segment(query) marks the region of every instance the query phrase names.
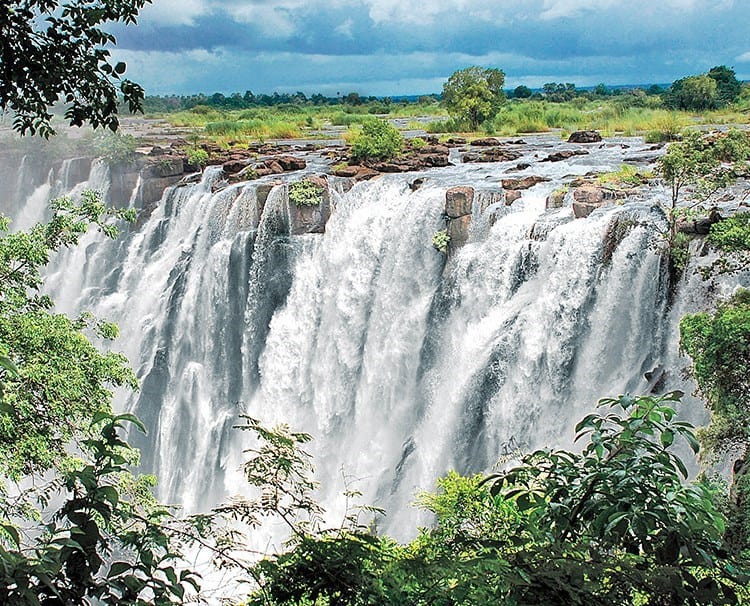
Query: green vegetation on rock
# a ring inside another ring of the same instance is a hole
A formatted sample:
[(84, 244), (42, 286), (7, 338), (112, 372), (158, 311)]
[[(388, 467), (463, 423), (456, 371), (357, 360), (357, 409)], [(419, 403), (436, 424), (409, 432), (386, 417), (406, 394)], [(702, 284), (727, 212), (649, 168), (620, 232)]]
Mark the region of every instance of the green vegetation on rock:
[(304, 180), (293, 183), (289, 185), (289, 199), (295, 206), (315, 206), (322, 203), (324, 190), (317, 184), (309, 180)]
[(445, 229), (437, 231), (433, 234), (432, 239), (432, 244), (435, 249), (444, 254), (447, 253), (448, 246), (450, 242), (450, 237)]
[(356, 135), (352, 143), (351, 150), (352, 157), (362, 160), (370, 159), (385, 160), (396, 157), (402, 152), (404, 145), (404, 139), (399, 131), (385, 120), (370, 118), (362, 124), (362, 131)]

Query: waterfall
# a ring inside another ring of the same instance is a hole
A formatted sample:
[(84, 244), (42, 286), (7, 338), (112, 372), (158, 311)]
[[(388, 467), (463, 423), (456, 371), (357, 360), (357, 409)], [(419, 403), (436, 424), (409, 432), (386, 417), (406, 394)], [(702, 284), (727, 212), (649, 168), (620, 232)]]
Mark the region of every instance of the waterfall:
[[(92, 232), (78, 247), (60, 256), (51, 267), (47, 283), (60, 309), (72, 314), (84, 309), (119, 324), (122, 336), (114, 346), (128, 356), (142, 383), (138, 394), (120, 394), (119, 407), (134, 411), (150, 429), (148, 437), (133, 437), (143, 452), (144, 467), (158, 475), (162, 499), (198, 511), (242, 490), (241, 465), (245, 436), (233, 429), (241, 413), (312, 434), (321, 501), (339, 520), (344, 508), (342, 473), (355, 480), (364, 502), (386, 508), (389, 514), (378, 527), (402, 539), (412, 533), (419, 515), (410, 505), (418, 491), (432, 488), (436, 478), (453, 468), (463, 472), (489, 470), (501, 455), (520, 449), (571, 445), (573, 423), (601, 397), (646, 388), (643, 373), (660, 363), (679, 365), (665, 269), (658, 248), (666, 219), (648, 198), (600, 208), (588, 218), (575, 220), (569, 207), (545, 211), (544, 198), (568, 176), (619, 167), (622, 151), (607, 148), (557, 165), (539, 164), (530, 169), (551, 179), (527, 191), (510, 207), (498, 193), (477, 196), (468, 243), (447, 258), (431, 246), (432, 234), (443, 228), (446, 188), (457, 183), (485, 187), (513, 167), (507, 163), (426, 171), (424, 185), (412, 192), (408, 176), (390, 175), (351, 187), (331, 187), (333, 212), (324, 233), (292, 236), (293, 213), (286, 185), (243, 183), (222, 187), (220, 168), (207, 168), (199, 183), (170, 187), (150, 214), (113, 243)], [(75, 192), (88, 185), (107, 192), (109, 175), (103, 162), (94, 162), (87, 183), (64, 185)]]

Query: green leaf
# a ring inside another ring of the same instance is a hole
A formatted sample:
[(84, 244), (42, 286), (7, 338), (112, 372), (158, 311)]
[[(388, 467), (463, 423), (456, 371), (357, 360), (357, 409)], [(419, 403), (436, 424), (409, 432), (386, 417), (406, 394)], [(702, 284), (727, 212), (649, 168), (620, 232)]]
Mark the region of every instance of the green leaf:
[(120, 575), (132, 569), (132, 565), (126, 562), (117, 561), (119, 562), (113, 562), (108, 573), (108, 578), (112, 578)]
[(667, 447), (672, 446), (674, 439), (674, 432), (666, 428), (661, 434), (660, 439), (662, 446)]

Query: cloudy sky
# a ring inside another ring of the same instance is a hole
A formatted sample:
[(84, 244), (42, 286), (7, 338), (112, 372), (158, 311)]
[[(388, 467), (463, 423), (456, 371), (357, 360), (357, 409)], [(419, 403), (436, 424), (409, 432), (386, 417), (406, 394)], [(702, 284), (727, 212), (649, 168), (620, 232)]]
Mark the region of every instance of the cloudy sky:
[(750, 0), (155, 0), (141, 14), (138, 26), (117, 28), (118, 47), (112, 55), (129, 63), (128, 75), (146, 87), (148, 94), (234, 92), (320, 92), (331, 95), (353, 91), (375, 95), (423, 94), (439, 91), (451, 71), (474, 64), (504, 69), (508, 88), (523, 84), (536, 87), (550, 81), (573, 82), (577, 85), (663, 83), (722, 64), (733, 66), (741, 79), (750, 79)]

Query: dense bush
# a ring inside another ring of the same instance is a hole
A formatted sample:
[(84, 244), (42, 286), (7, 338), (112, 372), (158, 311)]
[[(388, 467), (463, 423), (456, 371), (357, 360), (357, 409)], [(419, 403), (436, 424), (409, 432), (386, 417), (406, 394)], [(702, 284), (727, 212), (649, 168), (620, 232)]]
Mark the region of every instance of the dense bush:
[(394, 158), (402, 152), (404, 145), (403, 135), (393, 126), (384, 120), (371, 118), (363, 123), (361, 132), (357, 135), (352, 144), (351, 151), (353, 157), (359, 159), (377, 159), (382, 160)]
[[(256, 564), (252, 572), (260, 587), (248, 602), (259, 606), (313, 604), (352, 606), (375, 604), (431, 606), (473, 606), (491, 604), (526, 606), (577, 604), (598, 606), (738, 604), (738, 593), (749, 578), (742, 570), (743, 561), (728, 559), (723, 542), (724, 518), (714, 503), (715, 487), (705, 482), (686, 483), (687, 470), (674, 449), (680, 438), (696, 451), (698, 446), (689, 424), (676, 420), (674, 408), (682, 394), (676, 392), (660, 397), (623, 397), (601, 401), (600, 410), (585, 417), (577, 426), (577, 439), (586, 440), (581, 452), (541, 450), (522, 457), (519, 465), (489, 477), (463, 477), (453, 472), (438, 482), (438, 493), (421, 495), (418, 503), (435, 516), (434, 522), (406, 546), (371, 534), (353, 515), (337, 529), (296, 531), (285, 552)], [(301, 474), (287, 468), (286, 474), (303, 478), (305, 459), (297, 459)]]

